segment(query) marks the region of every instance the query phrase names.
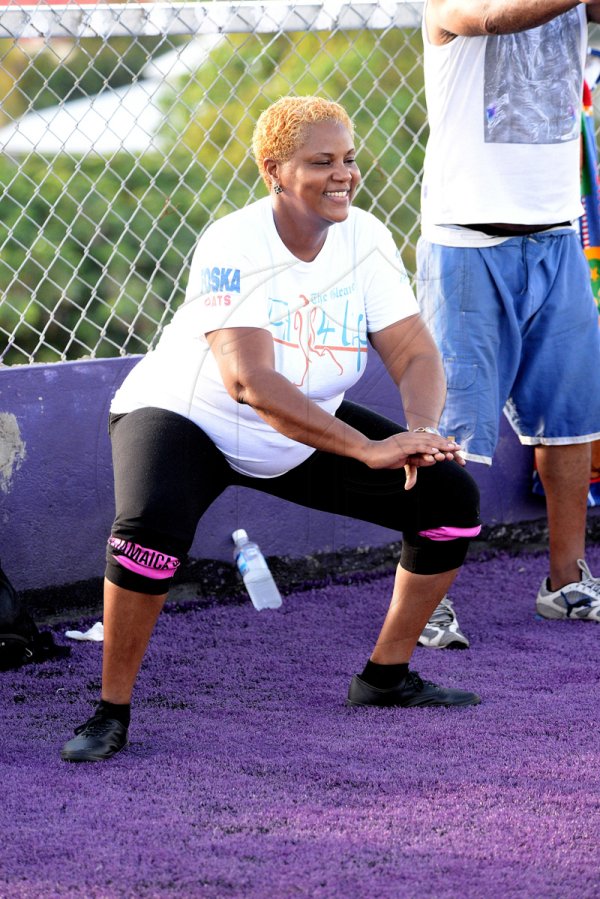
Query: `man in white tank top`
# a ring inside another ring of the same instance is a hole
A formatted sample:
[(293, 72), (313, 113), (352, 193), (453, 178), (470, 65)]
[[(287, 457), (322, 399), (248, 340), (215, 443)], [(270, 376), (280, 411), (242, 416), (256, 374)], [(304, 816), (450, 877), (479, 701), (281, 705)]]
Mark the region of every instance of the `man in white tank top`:
[[(417, 284), (420, 305), (444, 359), (448, 388), (446, 407), (439, 427), (463, 445), (468, 460), (491, 465), (498, 437), (500, 415), (503, 409), (523, 445), (534, 446), (536, 464), (545, 490), (549, 531), (550, 567), (537, 595), (536, 608), (542, 617), (600, 621), (600, 580), (592, 576), (584, 559), (588, 485), (591, 468), (591, 443), (600, 436), (600, 342), (597, 312), (590, 285), (589, 269), (573, 223), (580, 215), (580, 140), (581, 104), (588, 21), (600, 21), (600, 3), (565, 0), (426, 0), (423, 24), (425, 83), (430, 130), (422, 185), (422, 231), (417, 254)], [(444, 599), (422, 634), (421, 645), (439, 648), (468, 645), (450, 604)]]

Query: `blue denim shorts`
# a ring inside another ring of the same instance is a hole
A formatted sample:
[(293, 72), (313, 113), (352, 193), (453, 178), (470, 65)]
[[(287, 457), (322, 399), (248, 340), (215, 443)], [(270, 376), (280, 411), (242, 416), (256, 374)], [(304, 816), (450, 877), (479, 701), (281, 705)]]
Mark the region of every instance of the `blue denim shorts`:
[(484, 248), (443, 246), (420, 239), (417, 250), (417, 294), (423, 315), (443, 357), (448, 387), (447, 400), (439, 428), (462, 444), (469, 460), (491, 463), (498, 439), (500, 413), (504, 411), (521, 442), (528, 445), (585, 443), (600, 437), (600, 335), (597, 310), (590, 286), (590, 271), (576, 232), (569, 229), (509, 238), (500, 244)]

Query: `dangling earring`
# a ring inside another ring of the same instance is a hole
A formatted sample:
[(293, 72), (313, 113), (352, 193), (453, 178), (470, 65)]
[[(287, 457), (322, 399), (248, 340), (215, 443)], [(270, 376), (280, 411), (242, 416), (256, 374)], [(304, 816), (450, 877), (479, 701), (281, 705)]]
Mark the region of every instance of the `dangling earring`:
[(283, 189), (280, 184), (276, 183), (275, 182), (273, 189), (275, 194), (279, 195), (279, 194), (283, 193)]

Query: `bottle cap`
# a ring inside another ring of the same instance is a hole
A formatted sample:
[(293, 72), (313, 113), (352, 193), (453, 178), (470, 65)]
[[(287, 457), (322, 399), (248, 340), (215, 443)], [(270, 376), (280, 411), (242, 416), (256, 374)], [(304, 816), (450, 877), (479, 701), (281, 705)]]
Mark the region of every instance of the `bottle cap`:
[(232, 534), (232, 538), (233, 542), (237, 544), (239, 543), (243, 543), (248, 541), (248, 537), (247, 532), (243, 529), (236, 529)]

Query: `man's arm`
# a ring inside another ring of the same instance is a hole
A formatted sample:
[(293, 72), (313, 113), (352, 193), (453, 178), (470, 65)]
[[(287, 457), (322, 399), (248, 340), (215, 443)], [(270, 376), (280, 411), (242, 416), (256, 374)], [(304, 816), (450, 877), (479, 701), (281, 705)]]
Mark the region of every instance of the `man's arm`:
[[(515, 33), (539, 26), (579, 5), (579, 0), (486, 0), (428, 0), (426, 10), (426, 22), (429, 39), (433, 44), (443, 44), (452, 40), (457, 36), (480, 36)], [(591, 16), (600, 15), (600, 1), (588, 2), (588, 17), (595, 21), (600, 20)]]

